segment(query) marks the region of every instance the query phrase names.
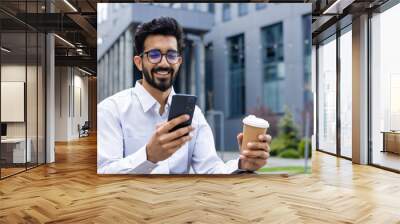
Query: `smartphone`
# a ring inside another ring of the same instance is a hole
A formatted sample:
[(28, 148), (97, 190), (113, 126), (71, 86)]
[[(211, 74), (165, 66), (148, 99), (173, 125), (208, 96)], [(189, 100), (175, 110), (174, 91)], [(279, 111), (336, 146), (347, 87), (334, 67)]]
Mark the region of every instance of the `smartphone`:
[(168, 121), (169, 121), (184, 114), (190, 115), (190, 119), (180, 124), (179, 124), (170, 130), (169, 132), (172, 132), (180, 128), (185, 127), (191, 125), (192, 119), (194, 112), (197, 99), (197, 97), (193, 95), (181, 94), (176, 94), (172, 96), (172, 100), (170, 109), (168, 117)]

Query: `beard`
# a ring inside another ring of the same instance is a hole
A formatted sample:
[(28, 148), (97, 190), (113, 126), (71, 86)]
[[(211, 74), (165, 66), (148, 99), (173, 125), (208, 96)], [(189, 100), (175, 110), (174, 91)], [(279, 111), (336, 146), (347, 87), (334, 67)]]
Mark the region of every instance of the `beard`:
[[(174, 84), (175, 80), (175, 71), (173, 68), (169, 67), (154, 67), (149, 73), (149, 69), (143, 68), (143, 74), (146, 81), (153, 87), (163, 92), (167, 90)], [(168, 72), (168, 77), (158, 78), (155, 77), (155, 73), (160, 72), (164, 72)]]

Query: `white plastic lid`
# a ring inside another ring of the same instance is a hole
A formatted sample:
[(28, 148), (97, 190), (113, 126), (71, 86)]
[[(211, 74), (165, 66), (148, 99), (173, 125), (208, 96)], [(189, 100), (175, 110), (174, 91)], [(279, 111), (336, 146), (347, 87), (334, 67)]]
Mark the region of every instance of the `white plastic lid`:
[(269, 126), (269, 122), (261, 118), (258, 118), (254, 115), (249, 115), (243, 119), (243, 123), (247, 125), (256, 127), (261, 128), (268, 128)]

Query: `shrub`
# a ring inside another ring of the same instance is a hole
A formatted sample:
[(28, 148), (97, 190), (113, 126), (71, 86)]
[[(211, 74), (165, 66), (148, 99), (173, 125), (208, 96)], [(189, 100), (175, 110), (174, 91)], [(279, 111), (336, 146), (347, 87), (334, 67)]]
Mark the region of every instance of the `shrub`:
[(286, 158), (292, 158), (296, 159), (300, 158), (300, 155), (298, 151), (294, 149), (288, 149), (284, 151), (279, 154), (279, 157)]
[(304, 152), (305, 154), (305, 148), (306, 142), (307, 142), (309, 150), (308, 155), (309, 159), (310, 158), (312, 157), (311, 142), (310, 143), (309, 139), (304, 138), (299, 142), (298, 147), (298, 151), (301, 157), (304, 157), (305, 156)]
[[(289, 110), (286, 107), (285, 112), (285, 114), (279, 122), (278, 129), (278, 136), (272, 140), (270, 154), (272, 156), (277, 156), (286, 155), (284, 152), (290, 149), (296, 151), (298, 147), (299, 141), (300, 141), (298, 135), (299, 135), (297, 126), (296, 125), (293, 119), (293, 117)], [(290, 151), (289, 153), (288, 152), (289, 156), (291, 155)]]
[(277, 138), (272, 140), (270, 147), (270, 155), (272, 156), (276, 156), (282, 152), (287, 148), (285, 139), (283, 138), (279, 138), (279, 137)]

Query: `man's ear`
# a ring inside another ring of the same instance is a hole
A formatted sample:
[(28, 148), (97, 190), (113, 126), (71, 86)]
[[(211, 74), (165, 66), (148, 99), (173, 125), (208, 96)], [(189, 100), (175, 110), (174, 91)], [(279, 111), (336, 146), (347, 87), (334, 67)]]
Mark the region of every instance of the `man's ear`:
[(142, 71), (142, 58), (139, 56), (134, 56), (133, 60), (134, 62), (134, 63), (138, 69), (138, 70)]

